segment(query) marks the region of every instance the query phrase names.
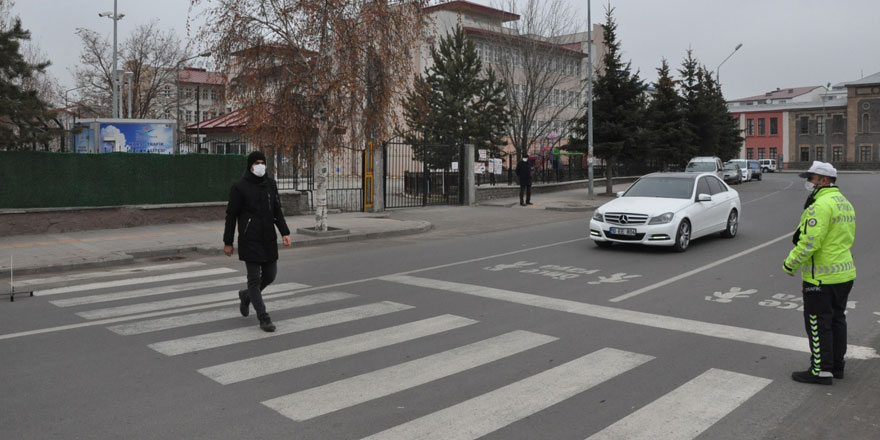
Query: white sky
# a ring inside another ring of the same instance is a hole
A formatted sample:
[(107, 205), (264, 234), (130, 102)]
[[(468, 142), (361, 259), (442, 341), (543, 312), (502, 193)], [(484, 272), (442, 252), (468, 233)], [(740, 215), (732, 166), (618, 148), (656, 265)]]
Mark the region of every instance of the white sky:
[[(746, 0), (732, 1), (710, 0), (613, 0), (624, 61), (631, 61), (644, 80), (654, 81), (661, 58), (666, 57), (674, 71), (679, 67), (687, 49), (692, 48), (695, 56), (713, 72), (738, 43), (744, 44), (722, 67), (720, 73), (725, 98), (732, 99), (761, 94), (775, 89), (851, 81), (880, 71), (880, 34), (877, 30), (877, 21), (880, 17), (880, 0)], [(80, 42), (75, 33), (77, 27), (93, 29), (112, 37), (112, 20), (98, 17), (99, 12), (113, 10), (113, 0), (16, 0), (14, 11), (52, 62), (50, 71), (68, 89), (73, 83), (72, 71), (79, 59)], [(126, 15), (118, 24), (119, 40), (123, 40), (135, 26), (157, 18), (161, 28), (174, 28), (182, 39), (187, 39), (186, 22), (189, 0), (118, 0), (119, 12)], [(607, 0), (592, 0), (592, 19), (593, 23), (603, 23)], [(587, 19), (587, 0), (568, 0), (585, 23)], [(497, 4), (497, 0), (470, 0), (485, 5)]]

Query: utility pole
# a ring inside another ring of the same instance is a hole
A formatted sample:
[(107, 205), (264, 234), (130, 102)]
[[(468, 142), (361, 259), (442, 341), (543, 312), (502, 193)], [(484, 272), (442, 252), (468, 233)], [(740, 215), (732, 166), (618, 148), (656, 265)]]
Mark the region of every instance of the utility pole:
[(594, 187), (594, 161), (593, 138), (593, 98), (592, 93), (593, 77), (593, 49), (591, 11), (591, 2), (588, 0), (587, 4), (588, 20), (588, 55), (587, 59), (588, 63), (588, 179), (589, 183), (588, 188), (588, 197), (591, 201), (595, 198)]

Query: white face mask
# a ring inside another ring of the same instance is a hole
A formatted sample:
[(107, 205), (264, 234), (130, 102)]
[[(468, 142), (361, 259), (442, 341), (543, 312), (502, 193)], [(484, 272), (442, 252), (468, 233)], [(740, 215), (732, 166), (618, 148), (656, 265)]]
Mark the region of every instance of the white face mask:
[(522, 158), (523, 163), (524, 162), (527, 162), (528, 160), (528, 158)]
[(264, 164), (258, 164), (253, 166), (253, 174), (258, 177), (262, 177), (265, 175), (266, 169), (266, 165)]
[(804, 186), (807, 191), (811, 192), (815, 189), (815, 185), (808, 180), (807, 179)]

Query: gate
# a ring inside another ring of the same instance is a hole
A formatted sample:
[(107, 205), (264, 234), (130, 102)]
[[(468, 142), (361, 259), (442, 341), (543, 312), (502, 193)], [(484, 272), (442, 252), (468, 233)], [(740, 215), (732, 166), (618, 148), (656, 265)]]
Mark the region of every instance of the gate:
[[(364, 210), (364, 148), (345, 148), (329, 153), (328, 160), (327, 208), (350, 212), (359, 212)], [(310, 147), (301, 149), (298, 154), (293, 152), (279, 153), (279, 157), (276, 163), (279, 189), (293, 189), (308, 194), (309, 208), (314, 210), (314, 193), (315, 189), (314, 172), (312, 163), (314, 150)]]
[(441, 163), (442, 167), (432, 167), (417, 158), (416, 152), (412, 145), (404, 143), (385, 143), (383, 147), (383, 153), (385, 176), (384, 195), (386, 208), (411, 207), (434, 205), (452, 205), (460, 203), (462, 190), (461, 175), (456, 164), (462, 163), (460, 151), (455, 146), (441, 145), (433, 145), (428, 147), (439, 153), (434, 155), (449, 159), (435, 159), (436, 163)]

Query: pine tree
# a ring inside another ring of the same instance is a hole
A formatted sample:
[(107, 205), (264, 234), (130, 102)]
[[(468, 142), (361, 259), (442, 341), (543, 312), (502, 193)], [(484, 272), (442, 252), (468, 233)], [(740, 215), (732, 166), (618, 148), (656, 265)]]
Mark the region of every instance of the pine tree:
[[(631, 63), (624, 64), (621, 59), (621, 44), (617, 39), (616, 33), (617, 25), (613, 17), (613, 7), (606, 8), (606, 20), (603, 35), (607, 50), (603, 58), (603, 69), (596, 78), (593, 89), (593, 111), (594, 155), (605, 160), (606, 192), (611, 194), (613, 185), (612, 178), (614, 169), (618, 163), (628, 163), (643, 159), (644, 151), (639, 140), (643, 133), (640, 125), (643, 120), (645, 101), (643, 97), (643, 85), (637, 73), (631, 73)], [(588, 130), (588, 115), (577, 120), (574, 133), (582, 139), (573, 139), (573, 144), (582, 146)]]
[(413, 89), (408, 93), (404, 108), (405, 119), (411, 131), (404, 138), (414, 146), (417, 156), (432, 167), (447, 167), (459, 151), (458, 146), (469, 143), (498, 152), (509, 116), (504, 95), (504, 85), (496, 77), (491, 68), (484, 72), (474, 44), (466, 36), (461, 26), (457, 26), (452, 33), (447, 33), (431, 51), (433, 65), (425, 70), (424, 75), (416, 77)]
[(648, 114), (649, 138), (646, 143), (652, 147), (652, 152), (662, 165), (662, 169), (677, 168), (682, 169), (685, 164), (695, 153), (683, 140), (689, 139), (694, 135), (687, 121), (683, 105), (683, 99), (678, 93), (676, 87), (678, 82), (670, 76), (670, 68), (665, 57), (657, 69), (658, 78), (655, 84), (655, 91), (653, 99), (648, 103)]
[(692, 49), (688, 49), (686, 57), (683, 61), (680, 70), (679, 93), (681, 97), (685, 119), (685, 131), (684, 136), (681, 140), (681, 160), (683, 165), (694, 155), (700, 154), (701, 144), (698, 133), (698, 127), (704, 124), (704, 115), (700, 107), (700, 86), (698, 78), (699, 65), (698, 60), (693, 57)]
[(21, 86), (22, 82), (38, 72), (43, 72), (50, 63), (29, 64), (21, 54), (21, 42), (30, 39), (30, 33), (22, 28), (20, 20), (16, 19), (12, 26), (0, 32), (0, 149), (22, 149), (42, 145), (47, 148), (49, 140), (60, 133), (58, 128), (50, 128), (51, 116), (48, 112), (47, 105), (38, 96), (36, 90), (24, 90)]

